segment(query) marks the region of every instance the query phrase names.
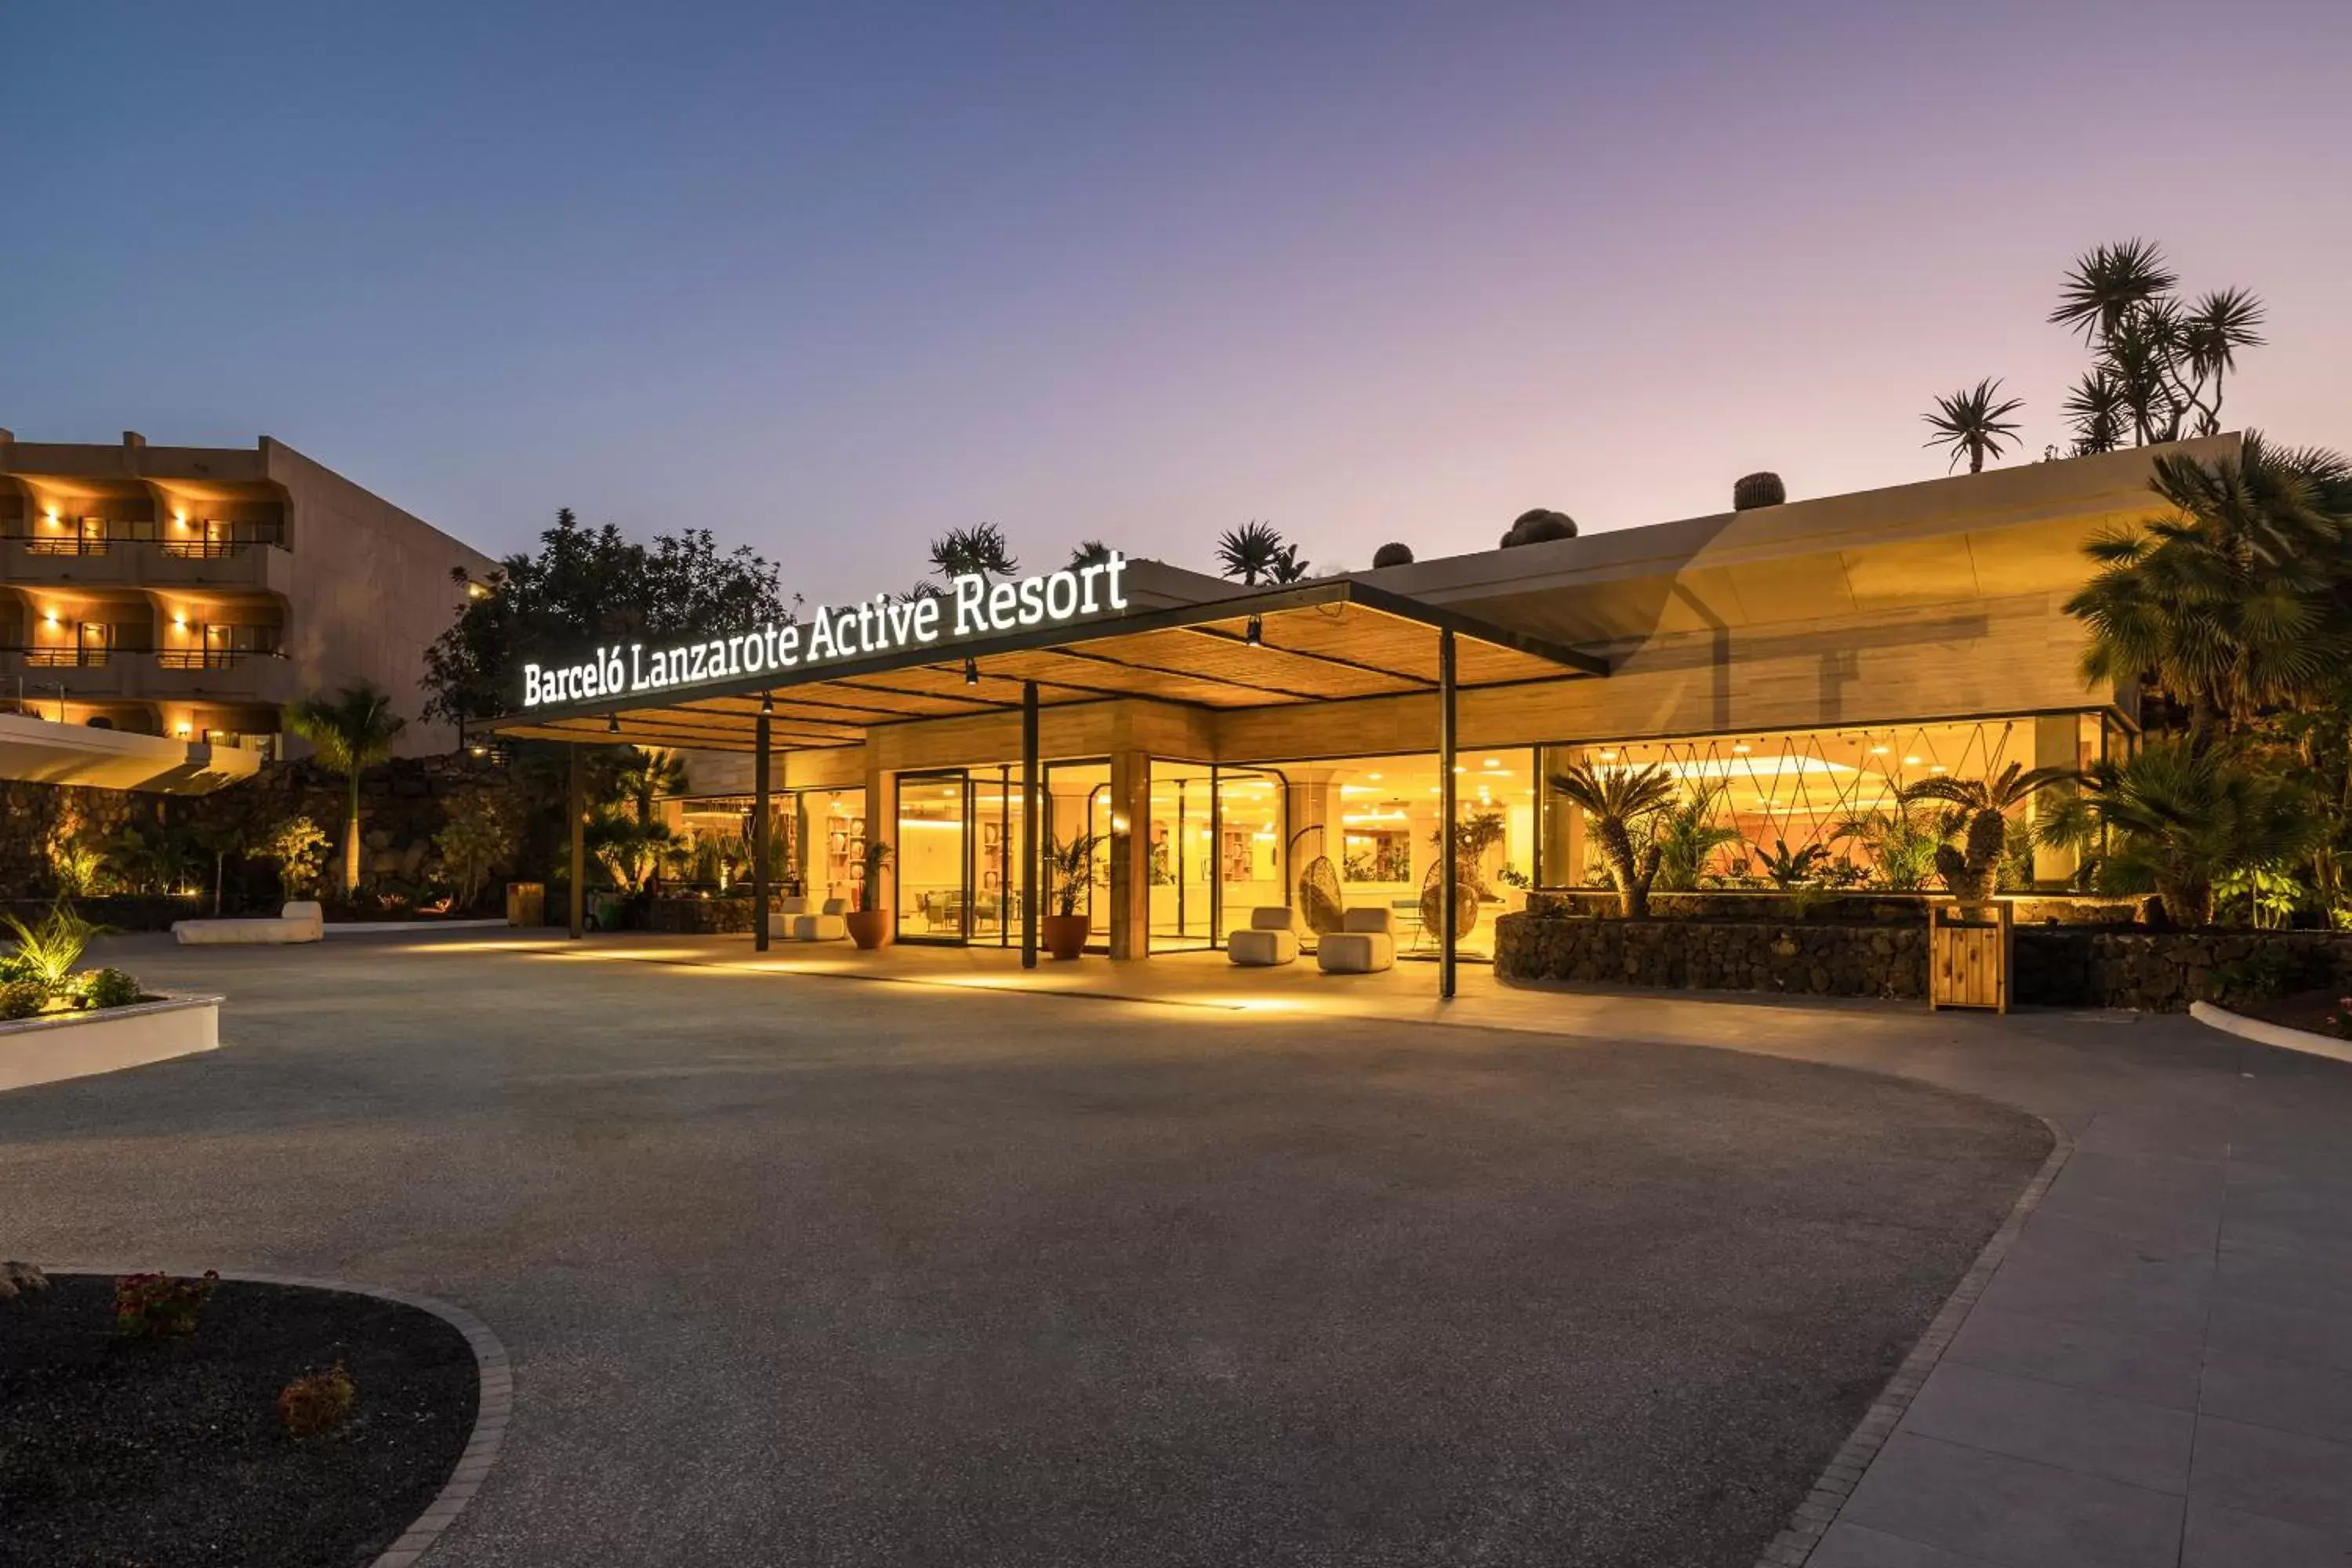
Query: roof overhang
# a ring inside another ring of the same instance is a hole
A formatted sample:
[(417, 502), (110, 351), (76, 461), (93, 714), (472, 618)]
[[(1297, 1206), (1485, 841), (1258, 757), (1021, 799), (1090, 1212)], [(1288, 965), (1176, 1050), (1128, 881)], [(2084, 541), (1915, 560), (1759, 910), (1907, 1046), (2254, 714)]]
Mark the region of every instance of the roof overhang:
[(771, 744), (776, 751), (861, 744), (869, 730), (885, 725), (1019, 711), (1033, 682), (1041, 706), (1139, 699), (1215, 710), (1410, 695), (1439, 689), (1439, 632), (1455, 635), (1457, 687), (1467, 689), (1609, 673), (1600, 658), (1345, 577), (1202, 603), (1138, 611), (1073, 625), (1042, 626), (668, 691), (551, 706), (493, 722), (501, 734), (581, 743), (627, 743), (751, 752), (762, 700), (771, 704)]

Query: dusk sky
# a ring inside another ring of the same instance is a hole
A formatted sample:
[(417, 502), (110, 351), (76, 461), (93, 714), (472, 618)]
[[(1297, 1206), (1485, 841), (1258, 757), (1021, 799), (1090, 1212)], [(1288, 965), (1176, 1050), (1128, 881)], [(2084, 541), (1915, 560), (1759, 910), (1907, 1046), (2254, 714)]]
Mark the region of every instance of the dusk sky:
[(8, 237), (0, 247), (0, 423), (26, 439), (247, 444), (266, 431), (483, 549), (521, 549), (562, 504), (638, 532), (700, 525), (780, 560), (788, 587), (834, 600), (914, 581), (929, 538), (951, 524), (1000, 521), (1030, 564), (1050, 564), (1083, 537), (1206, 570), (1220, 530), (1270, 519), (1320, 567), (1360, 567), (1391, 538), (1426, 557), (1488, 547), (1517, 511), (1550, 505), (1600, 530), (1724, 510), (1738, 474), (1771, 467), (1798, 498), (1940, 476), (1920, 415), (1934, 395), (1995, 374), (2026, 400), (2023, 461), (2063, 437), (2057, 405), (2084, 355), (2046, 316), (2067, 262), (2100, 240), (2158, 239), (2191, 289), (2242, 284), (2267, 300), (2269, 345), (2243, 360), (2227, 421), (2299, 441), (2352, 446), (2352, 4), (1606, 6), (925, 5), (115, 5), (29, 0), (3, 22)]

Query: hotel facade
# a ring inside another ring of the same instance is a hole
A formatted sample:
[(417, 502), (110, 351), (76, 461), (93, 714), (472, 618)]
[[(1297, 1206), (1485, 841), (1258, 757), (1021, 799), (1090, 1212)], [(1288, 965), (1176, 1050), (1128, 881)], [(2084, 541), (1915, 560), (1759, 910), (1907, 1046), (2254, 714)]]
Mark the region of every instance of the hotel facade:
[(0, 700), (12, 713), (0, 736), (0, 775), (150, 788), (243, 776), (283, 747), (279, 710), (290, 700), (364, 680), (392, 694), (410, 723), (398, 746), (404, 755), (450, 750), (457, 737), (447, 727), (420, 721), (416, 699), (425, 647), (449, 626), (463, 593), (451, 573), (487, 583), (491, 559), (267, 436), (250, 448), (156, 447), (128, 432), (119, 445), (23, 442), (0, 429)]
[[(1289, 903), (1302, 874), (1329, 878), (1342, 903), (1395, 910), (1401, 955), (1489, 953), (1494, 922), (1534, 889), (1591, 887), (1601, 879), (1580, 813), (1559, 804), (1544, 781), (1569, 763), (1672, 769), (1691, 809), (1725, 831), (1704, 867), (1711, 886), (1768, 886), (1770, 868), (1816, 845), (1815, 875), (1857, 886), (1902, 887), (1916, 869), (1879, 864), (1875, 842), (1905, 784), (1932, 776), (1982, 777), (2008, 764), (2081, 766), (2129, 742), (2137, 692), (2083, 677), (2084, 629), (2062, 606), (2087, 578), (2086, 542), (2162, 511), (2148, 485), (2154, 456), (2173, 449), (2210, 461), (2236, 448), (2228, 436), (1507, 548), (1261, 591), (1137, 560), (1087, 614), (1075, 584), (1029, 583), (982, 585), (1002, 603), (939, 601), (929, 639), (892, 623), (887, 602), (823, 611), (787, 639), (716, 627), (702, 679), (646, 684), (646, 650), (603, 650), (613, 663), (503, 723), (512, 732), (588, 744), (628, 741), (687, 751), (694, 790), (671, 807), (687, 829), (777, 835), (792, 878), (813, 898), (871, 898), (902, 942), (1023, 946), (1046, 885), (1036, 868), (1046, 847), (1096, 834), (1096, 873), (1079, 897), (1098, 949), (1119, 960), (1214, 946), (1257, 905)], [(2073, 862), (2045, 849), (2020, 875), (2062, 885)], [(878, 839), (894, 854), (868, 889), (863, 849)], [(1455, 903), (1423, 895), (1446, 882), (1475, 892)]]

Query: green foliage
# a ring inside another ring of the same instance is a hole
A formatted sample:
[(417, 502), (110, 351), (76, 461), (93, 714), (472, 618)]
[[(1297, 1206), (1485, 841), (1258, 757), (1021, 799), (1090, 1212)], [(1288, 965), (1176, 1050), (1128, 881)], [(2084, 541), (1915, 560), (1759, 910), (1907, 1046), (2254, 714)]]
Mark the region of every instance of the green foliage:
[(361, 778), (366, 770), (386, 760), (398, 735), (405, 729), (405, 721), (394, 710), (390, 697), (364, 681), (342, 688), (334, 698), (311, 697), (287, 706), (283, 720), (289, 731), (310, 742), (321, 765), (346, 777), (348, 793), (342, 859), (341, 892), (348, 899), (357, 890), (361, 862)]
[(633, 895), (645, 891), (654, 878), (690, 851), (687, 838), (660, 821), (641, 823), (632, 817), (604, 812), (590, 821), (584, 836), (590, 854), (625, 891)]
[(1569, 514), (1550, 509), (1536, 508), (1521, 513), (1499, 540), (1500, 547), (1506, 548), (1571, 539), (1578, 536), (1578, 525)]
[(1763, 876), (1780, 891), (1790, 892), (1814, 885), (1829, 863), (1829, 855), (1821, 844), (1810, 843), (1792, 850), (1783, 839), (1776, 837), (1770, 850), (1758, 849), (1757, 862)]
[(1923, 889), (1935, 868), (1935, 854), (1946, 837), (1939, 818), (1898, 796), (1891, 808), (1875, 808), (1836, 824), (1830, 832), (1832, 842), (1857, 842), (1871, 860), (1877, 881), (1891, 891), (1914, 892)]
[(1549, 778), (1549, 786), (1557, 795), (1586, 814), (1588, 824), (1619, 897), (1622, 918), (1646, 919), (1649, 895), (1663, 858), (1664, 847), (1658, 837), (1658, 821), (1678, 802), (1679, 787), (1674, 773), (1663, 764), (1599, 769), (1580, 761)]
[(930, 544), (929, 553), (935, 573), (944, 580), (969, 575), (1011, 577), (1018, 573), (1018, 563), (1001, 527), (993, 523), (984, 522), (970, 527), (952, 529)]
[(516, 836), (506, 804), (488, 791), (478, 791), (460, 796), (447, 813), (446, 824), (433, 840), (445, 872), (454, 886), (457, 909), (472, 909), (488, 879), (514, 853)]
[(95, 1010), (130, 1005), (138, 1003), (144, 994), (138, 981), (123, 970), (109, 967), (92, 972), (81, 978), (79, 994), (83, 1005)]
[(51, 994), (50, 989), (37, 981), (26, 978), (0, 978), (0, 1021), (16, 1021), (37, 1016), (47, 1009)]
[(2189, 927), (2211, 923), (2215, 884), (2233, 872), (2298, 859), (2324, 836), (2326, 826), (2294, 781), (2252, 770), (2222, 750), (2198, 746), (2190, 737), (2148, 739), (2129, 760), (2096, 763), (2084, 794), (2062, 802), (2044, 825), (2044, 841), (2090, 848), (2104, 844), (2095, 876), (2100, 891), (2116, 893), (2156, 891), (2171, 921)]
[(104, 848), (79, 823), (60, 824), (45, 847), (56, 889), (61, 897), (73, 898), (95, 896), (102, 892), (106, 871)]
[(7, 926), (15, 940), (14, 951), (0, 961), (0, 979), (34, 984), (41, 987), (45, 998), (62, 992), (91, 938), (100, 928), (80, 917), (66, 900), (60, 899), (37, 925), (29, 925), (14, 915), (0, 915), (0, 922)]
[(875, 910), (882, 874), (894, 858), (894, 848), (887, 842), (869, 836), (862, 853), (863, 879), (857, 889), (858, 907), (862, 912)]
[[(721, 553), (708, 529), (656, 536), (650, 546), (629, 540), (614, 525), (584, 530), (567, 508), (541, 537), (538, 553), (508, 556), (480, 597), (469, 594), (458, 604), (454, 623), (426, 651), (425, 717), (461, 724), (503, 713), (517, 699), (524, 662), (561, 663), (596, 642), (663, 641), (709, 626), (748, 626), (788, 619), (776, 567), (746, 547)], [(455, 568), (452, 578), (462, 590), (467, 575)]]
[(1105, 841), (1099, 834), (1083, 833), (1050, 846), (1045, 859), (1049, 898), (1053, 900), (1055, 913), (1066, 917), (1075, 915), (1081, 893), (1095, 881), (1095, 855)]
[(1980, 472), (1988, 457), (1997, 458), (2013, 443), (2018, 425), (2008, 417), (2024, 405), (2021, 398), (1998, 399), (2000, 384), (1997, 378), (1985, 378), (1974, 387), (1936, 398), (1936, 407), (1923, 417), (1935, 433), (1926, 446), (1950, 447), (1952, 468), (1965, 456), (1971, 473)]
[(2246, 924), (2257, 930), (2283, 930), (2288, 927), (2302, 900), (2302, 885), (2292, 872), (2282, 867), (2255, 866), (2233, 868), (2214, 879), (2215, 914), (2227, 923), (2242, 917)]
[(1939, 843), (1934, 852), (1936, 869), (1948, 889), (1962, 905), (1982, 904), (1992, 895), (1999, 868), (2009, 847), (2009, 816), (2048, 789), (2080, 779), (2075, 770), (2058, 767), (2026, 768), (2014, 761), (1988, 779), (1958, 779), (1937, 775), (1906, 785), (1898, 797), (1906, 805), (1936, 801), (1952, 808), (1939, 823), (1939, 838), (1958, 838), (1958, 844)]
[(676, 752), (664, 748), (630, 746), (623, 749), (611, 776), (611, 787), (620, 797), (634, 805), (638, 822), (650, 823), (654, 817), (656, 797), (681, 795), (688, 785), (685, 763)]
[(117, 883), (131, 891), (162, 894), (180, 890), (194, 877), (198, 851), (189, 832), (158, 822), (142, 823), (127, 823), (107, 841), (103, 850), (104, 863)]
[(257, 857), (276, 866), (282, 897), (292, 900), (313, 891), (324, 861), (326, 835), (310, 817), (297, 815), (272, 827), (254, 849)]
[(1112, 552), (1111, 547), (1098, 538), (1083, 542), (1071, 552), (1067, 568), (1075, 573), (1089, 565), (1108, 564)]
[(1719, 789), (1703, 789), (1660, 815), (1656, 830), (1660, 854), (1654, 889), (1664, 891), (1688, 891), (1696, 889), (1711, 858), (1718, 850), (1743, 841), (1738, 829), (1714, 822), (1713, 816), (1725, 792)]
[(117, 1332), (129, 1337), (148, 1338), (184, 1337), (195, 1331), (200, 1310), (218, 1284), (218, 1271), (209, 1269), (200, 1278), (178, 1278), (158, 1273), (143, 1273), (118, 1276), (115, 1284), (115, 1321)]

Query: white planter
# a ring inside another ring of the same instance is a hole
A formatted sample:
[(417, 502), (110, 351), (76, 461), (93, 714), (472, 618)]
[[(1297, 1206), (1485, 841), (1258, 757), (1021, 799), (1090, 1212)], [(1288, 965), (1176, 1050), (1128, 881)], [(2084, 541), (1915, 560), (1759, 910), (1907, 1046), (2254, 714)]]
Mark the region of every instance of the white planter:
[(51, 1015), (31, 1019), (0, 1022), (0, 1091), (110, 1071), (217, 1048), (218, 995), (174, 996), (113, 1008)]

